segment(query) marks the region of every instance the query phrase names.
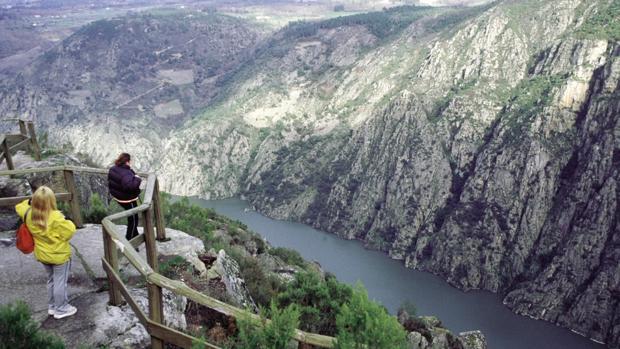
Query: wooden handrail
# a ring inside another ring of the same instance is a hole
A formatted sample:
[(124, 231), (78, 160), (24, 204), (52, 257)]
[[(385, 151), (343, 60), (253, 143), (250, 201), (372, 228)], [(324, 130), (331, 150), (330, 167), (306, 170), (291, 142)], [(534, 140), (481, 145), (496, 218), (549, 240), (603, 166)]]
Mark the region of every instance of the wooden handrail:
[(12, 159), (11, 152), (23, 147), (28, 143), (36, 161), (41, 161), (41, 153), (36, 134), (33, 122), (20, 119), (2, 119), (1, 121), (10, 122), (18, 121), (20, 132), (19, 134), (6, 134), (0, 135), (0, 163), (4, 160), (6, 160), (8, 170), (14, 170), (15, 168)]
[[(176, 294), (179, 294), (197, 303), (208, 307), (219, 312), (219, 313), (237, 318), (248, 318), (257, 325), (263, 324), (260, 316), (205, 295), (187, 286), (184, 282), (170, 279), (158, 273), (153, 273), (147, 276), (148, 281), (171, 291)], [(335, 338), (323, 335), (311, 333), (296, 329), (293, 335), (294, 339), (301, 342), (324, 348), (333, 348), (335, 342)], [(265, 322), (269, 323), (270, 319)]]
[[(220, 349), (216, 346), (168, 327), (164, 325), (162, 290), (164, 288), (227, 316), (250, 319), (258, 327), (271, 320), (263, 321), (260, 316), (208, 296), (192, 289), (183, 282), (170, 279), (158, 273), (157, 258), (157, 247), (155, 241), (155, 228), (152, 221), (157, 224), (157, 237), (165, 237), (165, 230), (161, 211), (157, 178), (154, 173), (147, 173), (145, 195), (143, 203), (135, 208), (106, 216), (102, 221), (103, 238), (105, 254), (101, 261), (110, 281), (110, 304), (121, 305), (121, 298), (125, 299), (152, 337), (152, 349), (164, 348), (164, 342), (171, 343), (184, 348), (189, 348), (196, 342), (204, 344), (207, 348)], [(148, 316), (139, 307), (119, 275), (118, 260), (119, 252), (147, 281), (149, 308)], [(63, 171), (66, 176), (72, 177), (74, 173), (107, 174), (108, 170), (70, 166), (57, 166), (55, 167), (26, 169), (7, 171), (0, 171), (0, 176), (4, 175), (8, 176), (59, 171)], [(112, 222), (136, 214), (142, 214), (145, 219), (143, 238), (127, 241), (119, 231), (119, 227)], [(295, 329), (293, 337), (298, 342), (324, 348), (333, 348), (336, 342), (336, 338)], [(57, 193), (58, 200), (77, 200), (77, 192), (74, 183), (70, 180), (65, 183), (74, 188), (68, 188), (69, 193)], [(134, 245), (143, 242), (146, 246), (149, 262), (144, 261), (136, 251)], [(5, 206), (25, 197), (17, 198), (0, 198), (0, 206)]]
[(29, 138), (26, 138), (16, 144), (11, 146), (9, 149), (11, 151), (17, 150), (21, 148), (25, 145), (31, 142)]
[[(24, 200), (29, 199), (32, 197), (30, 196), (16, 196), (18, 197), (0, 198), (0, 207), (5, 206), (12, 206), (17, 204), (23, 201)], [(72, 199), (72, 195), (69, 193), (55, 193), (55, 194), (57, 201), (69, 201)]]
[(12, 170), (4, 170), (0, 171), (0, 176), (22, 175), (29, 174), (33, 174), (51, 172), (67, 170), (74, 170), (69, 167), (65, 166), (53, 166), (55, 167), (37, 168), (20, 169)]

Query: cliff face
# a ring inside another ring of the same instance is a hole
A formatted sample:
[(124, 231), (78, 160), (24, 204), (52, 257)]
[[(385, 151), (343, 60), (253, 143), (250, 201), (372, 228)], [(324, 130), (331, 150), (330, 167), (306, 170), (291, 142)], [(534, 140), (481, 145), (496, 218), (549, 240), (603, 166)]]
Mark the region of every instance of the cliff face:
[[(620, 72), (619, 47), (616, 40), (597, 40), (569, 34), (575, 24), (583, 20), (574, 13), (598, 10), (577, 1), (550, 2), (535, 10), (511, 1), (499, 5), (458, 31), (450, 40), (433, 42), (411, 85), (404, 86), (390, 102), (349, 133), (294, 143), (281, 149), (268, 170), (249, 178), (247, 194), (252, 202), (271, 216), (300, 220), (347, 238), (361, 239), (411, 266), (441, 275), (454, 285), (466, 289), (486, 289), (505, 294), (504, 302), (518, 313), (558, 323), (614, 347), (620, 346), (618, 305), (620, 285), (618, 265), (619, 218), (620, 104), (618, 92)], [(512, 10), (528, 19), (545, 14), (552, 18), (515, 29), (511, 23)]]

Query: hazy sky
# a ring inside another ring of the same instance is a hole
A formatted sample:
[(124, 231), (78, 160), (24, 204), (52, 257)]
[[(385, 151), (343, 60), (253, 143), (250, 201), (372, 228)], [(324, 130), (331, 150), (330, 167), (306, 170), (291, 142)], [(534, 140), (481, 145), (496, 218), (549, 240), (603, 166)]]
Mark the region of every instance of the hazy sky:
[[(436, 5), (452, 5), (459, 4), (474, 5), (491, 2), (493, 0), (420, 0), (421, 4), (438, 6)], [(0, 5), (11, 5), (27, 3), (39, 3), (52, 2), (56, 4), (65, 2), (69, 4), (78, 2), (85, 3), (90, 3), (97, 2), (97, 0), (70, 0), (68, 1), (56, 0), (0, 0)], [(344, 3), (350, 2), (350, 0), (343, 0)], [(371, 0), (367, 0), (370, 2), (375, 2)], [(330, 2), (338, 2), (333, 0)], [(159, 1), (152, 1), (155, 2), (161, 2)], [(243, 2), (242, 0), (238, 2)]]

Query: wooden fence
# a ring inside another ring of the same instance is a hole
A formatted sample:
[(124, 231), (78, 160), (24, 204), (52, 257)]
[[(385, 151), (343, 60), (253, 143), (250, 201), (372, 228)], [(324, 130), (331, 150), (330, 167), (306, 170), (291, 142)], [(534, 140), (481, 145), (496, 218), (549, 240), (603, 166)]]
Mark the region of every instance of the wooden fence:
[[(150, 335), (153, 349), (163, 349), (166, 342), (184, 348), (191, 348), (193, 343), (202, 343), (207, 348), (217, 348), (219, 347), (166, 326), (164, 320), (162, 290), (167, 289), (175, 294), (183, 296), (222, 314), (236, 318), (248, 318), (259, 327), (264, 323), (258, 315), (230, 305), (192, 289), (183, 282), (167, 278), (159, 273), (156, 240), (165, 240), (165, 226), (162, 213), (158, 181), (155, 174), (146, 174), (146, 187), (143, 203), (135, 208), (107, 216), (102, 220), (104, 252), (102, 263), (110, 281), (109, 295), (111, 304), (119, 306), (125, 299)], [(79, 200), (77, 200), (77, 190), (73, 177), (76, 172), (96, 174), (107, 174), (107, 170), (80, 167), (62, 166), (46, 168), (0, 171), (0, 175), (10, 176), (63, 170), (67, 192), (56, 194), (58, 200), (71, 202), (72, 215), (79, 215)], [(138, 305), (119, 274), (119, 253), (129, 261), (145, 279), (147, 283), (148, 305), (148, 316)], [(334, 348), (336, 338), (302, 331), (296, 328), (293, 338), (298, 341), (300, 349), (309, 345), (325, 348)], [(119, 228), (114, 222), (138, 213), (144, 223), (144, 233), (129, 241), (125, 239)], [(15, 197), (11, 198), (0, 198), (0, 206), (14, 205), (24, 199), (24, 197)], [(143, 260), (134, 249), (143, 243), (146, 247), (147, 261)]]
[(0, 134), (0, 164), (6, 159), (8, 169), (13, 170), (15, 169), (12, 157), (12, 152), (29, 147), (34, 156), (35, 160), (40, 161), (41, 159), (41, 154), (37, 139), (33, 122), (19, 119), (3, 119), (2, 122), (16, 122), (19, 126), (20, 134)]

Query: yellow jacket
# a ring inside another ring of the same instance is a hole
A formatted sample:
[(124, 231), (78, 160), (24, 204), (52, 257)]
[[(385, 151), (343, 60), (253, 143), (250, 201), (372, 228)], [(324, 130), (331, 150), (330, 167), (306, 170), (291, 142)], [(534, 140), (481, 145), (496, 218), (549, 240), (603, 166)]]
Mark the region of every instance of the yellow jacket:
[[(71, 253), (69, 242), (76, 230), (74, 223), (66, 219), (60, 211), (55, 210), (50, 213), (47, 225), (47, 229), (43, 230), (31, 222), (31, 211), (29, 212), (25, 222), (34, 239), (35, 246), (34, 250), (35, 258), (42, 263), (57, 265), (63, 264), (70, 259)], [(24, 200), (15, 207), (17, 213), (24, 222), (24, 215), (29, 207), (28, 200)]]

